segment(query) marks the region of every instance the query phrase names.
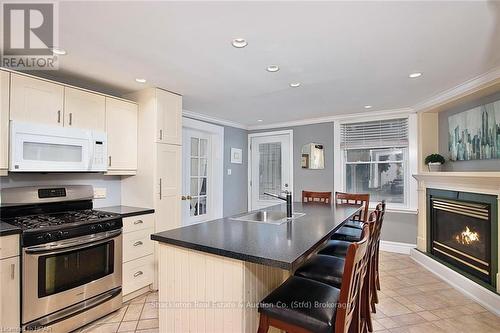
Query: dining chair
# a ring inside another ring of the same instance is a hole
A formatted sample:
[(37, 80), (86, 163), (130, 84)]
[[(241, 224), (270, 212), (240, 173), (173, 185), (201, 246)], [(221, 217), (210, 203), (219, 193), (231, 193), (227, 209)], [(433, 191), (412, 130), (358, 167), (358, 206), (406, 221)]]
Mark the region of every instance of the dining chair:
[(325, 192), (305, 191), (303, 189), (302, 194), (302, 202), (304, 203), (313, 202), (317, 202), (327, 204), (331, 204), (332, 200), (332, 192)]

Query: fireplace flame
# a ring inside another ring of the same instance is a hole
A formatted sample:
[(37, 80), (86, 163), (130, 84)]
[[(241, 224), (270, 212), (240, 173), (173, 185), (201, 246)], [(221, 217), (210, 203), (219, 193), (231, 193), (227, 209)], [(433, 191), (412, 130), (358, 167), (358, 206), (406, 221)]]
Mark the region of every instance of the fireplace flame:
[(457, 242), (462, 244), (464, 245), (468, 245), (473, 243), (477, 241), (479, 241), (479, 233), (477, 232), (473, 232), (468, 228), (470, 227), (466, 226), (466, 229), (459, 234), (455, 238)]

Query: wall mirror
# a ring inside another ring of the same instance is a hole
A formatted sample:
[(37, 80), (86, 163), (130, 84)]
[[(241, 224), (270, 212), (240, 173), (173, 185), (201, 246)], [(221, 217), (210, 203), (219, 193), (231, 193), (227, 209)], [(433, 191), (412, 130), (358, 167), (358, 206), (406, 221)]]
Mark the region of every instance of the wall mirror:
[(305, 169), (324, 169), (324, 148), (322, 144), (316, 143), (305, 144), (302, 148), (301, 155), (301, 167)]

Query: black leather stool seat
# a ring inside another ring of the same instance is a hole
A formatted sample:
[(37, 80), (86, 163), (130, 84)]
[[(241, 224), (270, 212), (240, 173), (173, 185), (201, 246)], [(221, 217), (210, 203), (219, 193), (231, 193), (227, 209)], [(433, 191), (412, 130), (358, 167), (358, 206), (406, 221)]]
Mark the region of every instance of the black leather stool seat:
[(336, 232), (334, 234), (331, 238), (331, 239), (342, 240), (353, 242), (358, 242), (361, 240), (362, 236), (362, 231), (361, 229), (351, 228), (343, 226)]
[(344, 226), (352, 228), (361, 229), (363, 229), (364, 225), (364, 223), (359, 221), (351, 220), (350, 220), (344, 224)]
[(348, 248), (352, 243), (352, 242), (340, 240), (331, 240), (327, 242), (327, 244), (318, 253), (322, 255), (337, 256), (335, 257), (345, 258)]
[[(334, 330), (335, 319), (337, 306), (340, 290), (323, 283), (295, 276), (292, 276), (270, 294), (263, 300), (259, 303), (259, 312), (274, 318), (290, 324), (302, 327), (312, 332), (321, 333), (332, 333)], [(323, 306), (316, 306), (319, 304)]]
[(321, 282), (340, 289), (342, 281), (342, 277), (344, 272), (345, 259), (333, 256), (319, 254), (313, 256), (295, 271), (295, 276), (299, 276), (305, 278)]

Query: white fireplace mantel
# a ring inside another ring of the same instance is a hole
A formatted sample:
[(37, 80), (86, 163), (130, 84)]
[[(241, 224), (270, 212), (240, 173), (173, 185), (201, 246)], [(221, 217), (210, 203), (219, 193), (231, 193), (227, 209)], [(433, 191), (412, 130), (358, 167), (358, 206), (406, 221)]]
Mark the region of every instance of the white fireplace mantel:
[[(412, 175), (418, 182), (418, 199), (419, 205), (418, 224), (417, 247), (421, 252), (427, 252), (427, 195), (427, 189), (437, 189), (466, 192), (483, 194), (496, 195), (500, 205), (500, 172), (424, 172)], [(497, 274), (497, 293), (500, 293), (500, 274)], [(498, 217), (500, 222), (500, 208)], [(499, 240), (500, 238), (500, 227), (499, 229)]]

